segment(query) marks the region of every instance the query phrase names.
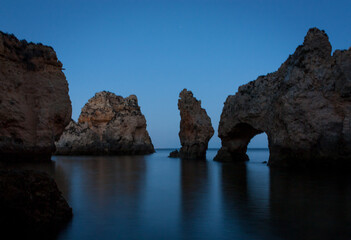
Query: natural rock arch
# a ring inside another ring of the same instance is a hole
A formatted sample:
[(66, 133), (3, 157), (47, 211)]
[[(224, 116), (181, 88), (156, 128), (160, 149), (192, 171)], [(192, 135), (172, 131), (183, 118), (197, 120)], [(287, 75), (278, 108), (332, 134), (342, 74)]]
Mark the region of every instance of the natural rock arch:
[(250, 160), (246, 154), (248, 145), (253, 138), (257, 135), (264, 133), (264, 131), (257, 129), (246, 123), (237, 123), (231, 130), (222, 140), (222, 146), (214, 160), (223, 161), (231, 161), (234, 159), (240, 161)]
[(270, 153), (269, 166), (322, 165), (351, 164), (351, 49), (342, 51), (337, 50), (331, 55), (332, 48), (324, 31), (314, 28), (308, 31), (303, 44), (296, 49), (295, 53), (286, 60), (276, 72), (261, 76), (254, 81), (240, 87), (235, 95), (228, 96), (223, 109), (219, 126), (219, 136), (222, 141), (222, 146), (214, 160), (219, 161), (235, 161), (248, 159), (245, 153), (250, 139), (259, 133), (263, 132), (267, 134)]

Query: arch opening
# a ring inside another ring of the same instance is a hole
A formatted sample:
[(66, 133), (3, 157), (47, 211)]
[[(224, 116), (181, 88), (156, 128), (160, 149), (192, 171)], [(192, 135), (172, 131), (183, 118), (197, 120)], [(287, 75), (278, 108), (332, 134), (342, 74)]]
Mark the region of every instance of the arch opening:
[(268, 149), (268, 134), (267, 136), (266, 132), (262, 132), (256, 135), (252, 138), (251, 139), (248, 145), (248, 150), (253, 149)]
[(256, 145), (261, 141), (262, 148), (268, 148), (268, 140), (265, 141), (262, 139), (267, 138), (267, 134), (263, 130), (257, 129), (246, 123), (240, 123), (236, 125), (232, 129), (226, 136), (222, 138), (222, 146), (214, 160), (221, 161), (245, 161), (249, 160), (247, 153), (248, 147), (252, 147)]

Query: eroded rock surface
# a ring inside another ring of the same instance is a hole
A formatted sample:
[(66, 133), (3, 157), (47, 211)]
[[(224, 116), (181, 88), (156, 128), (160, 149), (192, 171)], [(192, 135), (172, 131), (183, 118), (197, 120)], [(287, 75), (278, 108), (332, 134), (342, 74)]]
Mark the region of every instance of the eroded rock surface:
[(206, 159), (206, 151), (208, 147), (208, 143), (214, 133), (214, 130), (212, 126), (210, 117), (207, 114), (205, 109), (201, 108), (201, 101), (199, 101), (194, 97), (192, 92), (185, 89), (180, 92), (178, 103), (178, 108), (180, 111), (181, 118), (179, 135), (182, 147), (179, 152), (179, 157), (185, 159)]
[(71, 118), (71, 104), (68, 92), (68, 84), (62, 69), (62, 64), (57, 58), (55, 51), (50, 47), (39, 44), (28, 43), (24, 40), (20, 41), (14, 36), (0, 32), (0, 141), (0, 159), (13, 161), (18, 160), (50, 160), (52, 154), (55, 150), (54, 141), (58, 139), (69, 122)]
[(37, 232), (42, 232), (51, 233), (58, 230), (68, 222), (72, 216), (72, 210), (62, 195), (53, 179), (48, 174), (27, 170), (22, 171), (10, 170), (0, 170), (0, 222), (3, 232), (11, 232), (12, 236), (19, 234), (23, 234)]
[(56, 154), (65, 155), (95, 155), (132, 154), (145, 154), (154, 152), (154, 148), (146, 128), (146, 120), (139, 107), (137, 97), (134, 95), (124, 98), (113, 93), (104, 91), (95, 94), (82, 109), (80, 116), (77, 123), (72, 120), (65, 130), (60, 139), (56, 144), (57, 149)]
[(276, 72), (258, 78), (254, 81), (240, 87), (236, 94), (228, 97), (224, 105), (219, 127), (219, 136), (222, 141), (222, 146), (215, 159), (221, 161), (247, 160), (246, 149), (249, 142), (256, 134), (265, 132), (268, 136), (270, 154), (269, 165), (274, 166), (320, 165), (341, 164), (349, 164), (351, 160), (351, 49), (342, 51), (337, 50), (331, 55), (332, 48), (325, 32), (313, 27), (308, 31), (303, 44), (296, 49), (295, 53), (286, 60)]

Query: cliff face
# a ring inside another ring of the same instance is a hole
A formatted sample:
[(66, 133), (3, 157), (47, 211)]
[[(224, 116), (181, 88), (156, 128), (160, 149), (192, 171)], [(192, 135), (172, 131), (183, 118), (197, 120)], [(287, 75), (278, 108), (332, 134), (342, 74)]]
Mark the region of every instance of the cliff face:
[(192, 92), (185, 89), (179, 95), (180, 99), (178, 101), (178, 108), (180, 111), (181, 118), (179, 135), (182, 147), (179, 152), (179, 157), (185, 159), (206, 159), (206, 151), (208, 147), (208, 143), (214, 133), (210, 118), (207, 114), (205, 109), (201, 108), (201, 101), (199, 101), (194, 97)]
[(81, 155), (85, 154), (90, 155), (119, 154), (145, 154), (154, 152), (154, 148), (146, 128), (146, 120), (138, 105), (137, 97), (134, 95), (124, 98), (116, 95), (110, 92), (103, 91), (95, 94), (83, 108), (77, 123), (72, 120), (58, 142), (56, 142), (57, 154), (66, 155)]
[(240, 87), (236, 94), (228, 97), (224, 105), (219, 127), (219, 136), (222, 141), (222, 146), (215, 159), (219, 161), (233, 161), (247, 159), (246, 153), (247, 143), (257, 134), (265, 132), (268, 136), (270, 154), (269, 165), (274, 166), (315, 165), (351, 163), (351, 49), (342, 51), (338, 50), (331, 56), (331, 47), (327, 35), (321, 30), (314, 28), (308, 31), (303, 44), (296, 49), (295, 53), (286, 60), (276, 72), (258, 78), (254, 81)]
[(50, 47), (39, 44), (28, 43), (24, 40), (20, 41), (12, 35), (5, 34), (0, 31), (0, 141), (0, 158), (3, 160), (49, 160), (55, 149), (54, 141), (58, 139), (69, 122), (71, 118), (71, 104), (68, 92), (68, 84), (62, 69), (62, 64), (57, 58), (55, 51)]

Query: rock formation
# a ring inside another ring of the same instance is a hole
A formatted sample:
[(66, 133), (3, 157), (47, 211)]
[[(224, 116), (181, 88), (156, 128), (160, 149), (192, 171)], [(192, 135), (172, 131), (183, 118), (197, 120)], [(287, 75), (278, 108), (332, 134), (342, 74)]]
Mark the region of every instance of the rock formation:
[(132, 154), (145, 154), (154, 152), (154, 148), (146, 128), (146, 120), (139, 107), (137, 97), (134, 95), (124, 98), (120, 96), (116, 96), (114, 93), (103, 91), (95, 94), (82, 109), (80, 116), (77, 123), (72, 120), (65, 130), (59, 141), (56, 142), (57, 154), (64, 155), (106, 155), (123, 154), (127, 155)]
[(221, 161), (233, 161), (247, 159), (246, 152), (249, 141), (257, 134), (265, 132), (268, 136), (270, 154), (269, 165), (274, 166), (326, 165), (344, 163), (351, 163), (351, 49), (341, 51), (337, 49), (331, 57), (332, 48), (324, 31), (314, 28), (308, 31), (303, 44), (296, 49), (295, 53), (288, 58), (276, 72), (258, 78), (254, 81), (240, 87), (236, 94), (228, 97), (224, 105), (219, 127), (219, 136), (222, 141), (222, 146), (214, 160)]
[(54, 180), (46, 174), (28, 170), (16, 171), (0, 170), (0, 223), (3, 231), (11, 231), (12, 236), (19, 232), (24, 234), (28, 232), (51, 232), (57, 230), (72, 218), (72, 210), (67, 203), (58, 189)]
[(179, 157), (185, 159), (206, 159), (206, 151), (208, 147), (208, 143), (214, 133), (214, 130), (212, 126), (210, 117), (207, 114), (205, 109), (201, 108), (201, 101), (199, 101), (194, 97), (192, 92), (187, 90), (188, 89), (183, 89), (179, 95), (180, 99), (178, 101), (178, 108), (180, 111), (181, 118), (179, 135), (182, 147), (179, 152)]
[(55, 51), (50, 47), (39, 44), (28, 43), (24, 40), (20, 41), (14, 36), (0, 32), (0, 145), (0, 160), (50, 160), (51, 155), (55, 150), (54, 141), (58, 139), (69, 122), (71, 118), (71, 104), (68, 92), (68, 84), (62, 69), (62, 64), (57, 58)]
[(179, 158), (179, 151), (177, 150), (175, 150), (171, 152), (170, 153), (168, 157), (171, 158)]

